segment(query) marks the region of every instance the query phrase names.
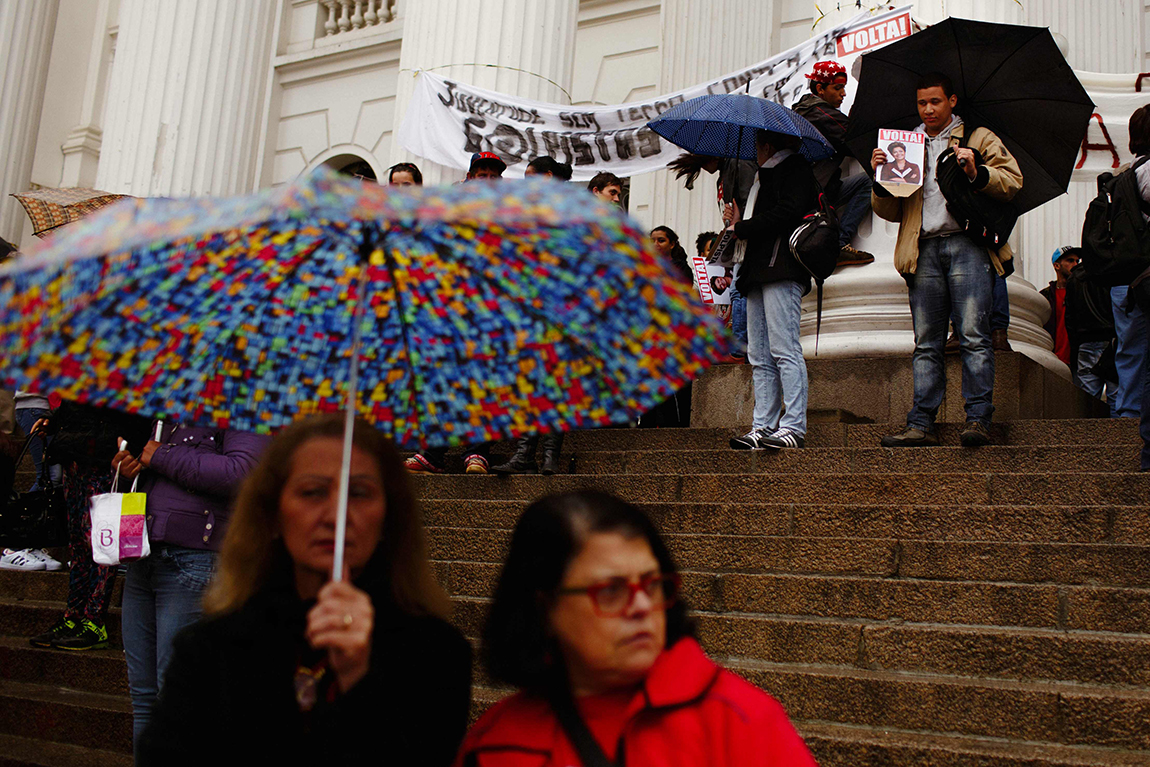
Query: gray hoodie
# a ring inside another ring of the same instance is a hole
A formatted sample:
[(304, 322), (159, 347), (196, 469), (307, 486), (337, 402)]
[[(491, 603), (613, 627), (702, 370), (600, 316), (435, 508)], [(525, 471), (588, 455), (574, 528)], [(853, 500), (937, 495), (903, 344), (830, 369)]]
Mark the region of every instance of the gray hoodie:
[[(936, 177), (937, 159), (948, 147), (952, 130), (963, 123), (962, 118), (953, 113), (951, 121), (936, 137), (927, 136), (925, 140), (925, 165), (923, 175), (923, 207), (920, 237), (926, 238), (963, 231), (962, 228), (950, 213), (946, 205), (946, 200), (941, 191)], [(921, 124), (914, 130), (925, 134), (925, 125)]]

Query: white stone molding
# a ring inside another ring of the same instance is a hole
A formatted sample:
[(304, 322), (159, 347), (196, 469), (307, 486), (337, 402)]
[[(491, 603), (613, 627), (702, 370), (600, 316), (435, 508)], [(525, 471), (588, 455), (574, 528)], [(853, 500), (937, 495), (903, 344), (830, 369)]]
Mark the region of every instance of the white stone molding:
[(278, 3), (274, 0), (163, 0), (121, 0), (117, 49), (108, 93), (103, 143), (96, 183), (102, 189), (142, 196), (227, 195), (254, 190), (267, 71), (272, 59), (272, 34)]
[(0, 235), (17, 245), (21, 244), (26, 215), (19, 203), (8, 195), (28, 190), (30, 184), (41, 113), (59, 4), (58, 0), (4, 0), (0, 5), (0, 50), (4, 63), (0, 80), (0, 145), (3, 149), (3, 156), (0, 160)]
[[(578, 7), (578, 0), (413, 0), (403, 6), (404, 32), (393, 129), (397, 133), (414, 89), (414, 79), (418, 70), (431, 69), (439, 75), (500, 92), (553, 103), (569, 103)], [(410, 161), (419, 164), (427, 184), (458, 180), (463, 174), (415, 157), (393, 142), (390, 162)]]

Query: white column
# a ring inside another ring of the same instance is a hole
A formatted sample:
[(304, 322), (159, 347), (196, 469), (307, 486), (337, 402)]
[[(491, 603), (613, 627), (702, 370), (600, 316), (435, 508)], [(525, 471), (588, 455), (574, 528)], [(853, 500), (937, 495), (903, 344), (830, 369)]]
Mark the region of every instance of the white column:
[(0, 94), (0, 147), (4, 148), (0, 162), (0, 236), (18, 245), (25, 222), (25, 214), (19, 203), (8, 195), (28, 190), (30, 181), (52, 44), (59, 4), (58, 0), (4, 0), (0, 5)]
[(112, 0), (93, 0), (96, 6), (95, 19), (90, 45), (84, 88), (78, 121), (60, 147), (63, 158), (60, 186), (95, 187), (103, 136), (102, 123), (109, 71), (114, 53), (114, 37), (108, 30), (113, 21), (114, 12)]
[[(662, 41), (659, 93), (666, 93), (694, 85), (753, 64), (769, 57), (775, 18), (775, 0), (712, 0), (702, 3), (692, 0), (663, 0), (661, 12)], [(721, 227), (715, 192), (716, 176), (702, 173), (692, 192), (684, 189), (683, 182), (667, 171), (659, 171), (650, 177), (654, 188), (650, 226), (668, 225), (677, 233), (688, 253), (694, 252), (694, 238), (703, 231), (718, 231)]]
[(121, 0), (118, 41), (108, 93), (103, 141), (96, 183), (102, 189), (142, 196), (228, 195), (253, 190), (267, 72), (271, 62), (276, 0)]
[[(396, 5), (404, 24), (393, 136), (397, 136), (413, 91), (416, 71), (423, 69), (476, 86), (530, 99), (563, 104), (570, 103), (570, 99), (578, 0), (407, 0)], [(460, 171), (439, 166), (409, 153), (394, 141), (391, 162), (410, 161), (419, 165), (428, 184), (450, 182), (461, 177)]]

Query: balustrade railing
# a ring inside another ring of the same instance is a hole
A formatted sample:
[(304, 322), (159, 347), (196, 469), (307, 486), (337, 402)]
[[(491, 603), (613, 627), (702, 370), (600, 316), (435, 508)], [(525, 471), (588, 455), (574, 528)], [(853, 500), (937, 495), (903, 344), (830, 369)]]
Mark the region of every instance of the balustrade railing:
[(396, 0), (320, 0), (327, 11), (327, 19), (324, 25), (325, 36), (331, 36), (378, 25), (393, 21), (396, 17)]

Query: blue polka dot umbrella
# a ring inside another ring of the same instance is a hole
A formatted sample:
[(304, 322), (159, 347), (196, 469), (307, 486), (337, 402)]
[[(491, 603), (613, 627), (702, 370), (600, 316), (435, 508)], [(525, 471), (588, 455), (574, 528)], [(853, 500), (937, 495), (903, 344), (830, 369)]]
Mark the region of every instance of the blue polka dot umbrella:
[(830, 158), (834, 153), (832, 146), (808, 121), (792, 110), (772, 101), (743, 94), (719, 94), (700, 96), (672, 107), (647, 125), (659, 135), (691, 153), (707, 156), (756, 160), (755, 131), (760, 129), (797, 137), (801, 140), (800, 153), (810, 162)]

